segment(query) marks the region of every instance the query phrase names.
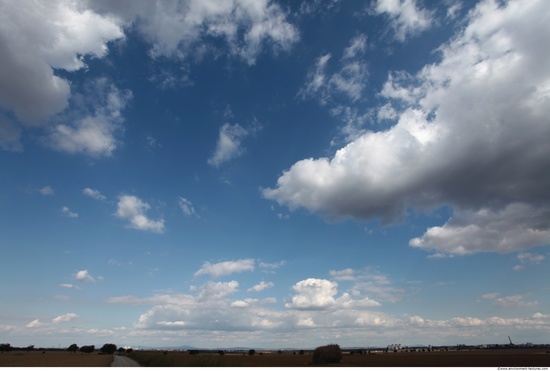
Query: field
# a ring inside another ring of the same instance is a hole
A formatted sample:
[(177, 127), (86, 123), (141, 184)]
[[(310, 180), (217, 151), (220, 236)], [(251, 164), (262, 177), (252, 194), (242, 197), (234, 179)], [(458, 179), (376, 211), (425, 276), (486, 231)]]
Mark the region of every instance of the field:
[(44, 353), (38, 350), (30, 351), (15, 351), (5, 352), (0, 354), (0, 367), (105, 367), (110, 366), (113, 361), (113, 355), (100, 355), (96, 353), (88, 354), (78, 352), (74, 353), (65, 351), (47, 351)]
[[(548, 349), (503, 349), (499, 350), (485, 350), (434, 352), (400, 353), (344, 354), (342, 363), (333, 366), (364, 367), (542, 367), (550, 367), (550, 354)], [(165, 352), (159, 351), (135, 351), (127, 355), (139, 362), (142, 366), (165, 367), (171, 366), (190, 367), (302, 367), (311, 366), (311, 352), (303, 355), (295, 355), (289, 352), (257, 354), (253, 356), (227, 353), (221, 356), (215, 353), (204, 353), (192, 355), (182, 351)], [(64, 351), (35, 351), (13, 351), (0, 354), (0, 367), (109, 367), (113, 361), (113, 355), (74, 353)]]
[[(379, 353), (355, 355), (344, 354), (343, 360), (338, 366), (363, 367), (515, 367), (550, 367), (550, 354), (547, 349), (509, 349), (507, 350), (486, 350), (435, 352), (411, 353)], [(164, 367), (172, 366), (189, 367), (298, 367), (311, 366), (311, 354), (297, 355), (284, 352), (282, 354), (272, 353), (257, 354), (253, 356), (227, 353), (223, 355), (205, 353), (194, 355), (182, 352), (136, 351), (129, 355), (143, 366)]]

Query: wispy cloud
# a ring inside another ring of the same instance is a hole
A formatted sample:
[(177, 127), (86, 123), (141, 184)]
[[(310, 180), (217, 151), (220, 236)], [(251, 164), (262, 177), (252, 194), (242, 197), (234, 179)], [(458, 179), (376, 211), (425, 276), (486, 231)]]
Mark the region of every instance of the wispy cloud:
[(106, 198), (99, 190), (90, 188), (89, 189), (88, 187), (83, 189), (82, 194), (97, 200), (105, 201), (107, 199)]
[(274, 283), (272, 282), (267, 282), (261, 281), (261, 282), (255, 285), (247, 290), (249, 292), (257, 292), (265, 290), (274, 286)]
[(528, 301), (526, 300), (529, 294), (525, 295), (515, 295), (503, 297), (502, 298), (500, 293), (487, 293), (482, 296), (483, 299), (490, 300), (496, 305), (503, 307), (531, 307), (539, 305), (538, 301)]
[(57, 324), (65, 322), (68, 322), (79, 318), (79, 316), (77, 314), (73, 313), (69, 313), (65, 314), (55, 317), (52, 321), (53, 324)]
[(371, 11), (375, 14), (382, 14), (388, 17), (396, 39), (402, 43), (410, 36), (414, 36), (430, 28), (434, 22), (432, 12), (418, 7), (415, 0), (378, 0)]
[(239, 273), (249, 271), (253, 271), (255, 267), (255, 263), (254, 259), (242, 259), (234, 261), (226, 261), (218, 263), (213, 264), (209, 262), (204, 263), (201, 269), (200, 269), (193, 275), (196, 277), (203, 275), (209, 275), (214, 278), (235, 273)]
[(82, 271), (78, 271), (74, 276), (77, 281), (81, 282), (86, 281), (90, 282), (95, 283), (96, 281), (92, 275), (87, 271), (89, 270), (80, 270)]
[(42, 188), (38, 191), (43, 195), (46, 196), (50, 196), (55, 194), (55, 193), (54, 189), (50, 186), (46, 186)]
[(192, 216), (198, 217), (198, 215), (195, 210), (192, 204), (192, 202), (182, 197), (178, 197), (178, 204), (181, 210), (185, 216), (190, 217), (194, 217)]
[(222, 165), (222, 164), (242, 155), (244, 150), (241, 145), (242, 140), (249, 135), (249, 131), (238, 124), (233, 125), (226, 123), (219, 129), (219, 136), (215, 150), (212, 156), (207, 160), (208, 164), (216, 168)]
[(78, 218), (78, 213), (72, 211), (66, 206), (65, 205), (62, 209), (63, 214), (68, 217), (71, 218)]

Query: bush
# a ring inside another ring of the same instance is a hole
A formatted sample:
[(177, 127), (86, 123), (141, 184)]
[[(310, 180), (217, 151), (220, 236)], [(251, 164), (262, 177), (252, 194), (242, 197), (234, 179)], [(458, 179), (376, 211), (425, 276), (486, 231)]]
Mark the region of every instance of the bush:
[(313, 353), (313, 364), (324, 364), (339, 363), (343, 357), (342, 352), (338, 344), (331, 344), (322, 346), (315, 349)]

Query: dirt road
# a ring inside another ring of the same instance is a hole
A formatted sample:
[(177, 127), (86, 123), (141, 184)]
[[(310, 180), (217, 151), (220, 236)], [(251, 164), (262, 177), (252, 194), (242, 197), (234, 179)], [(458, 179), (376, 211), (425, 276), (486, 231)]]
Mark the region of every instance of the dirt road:
[(140, 367), (140, 365), (135, 361), (127, 357), (115, 355), (113, 363), (112, 362), (111, 367)]

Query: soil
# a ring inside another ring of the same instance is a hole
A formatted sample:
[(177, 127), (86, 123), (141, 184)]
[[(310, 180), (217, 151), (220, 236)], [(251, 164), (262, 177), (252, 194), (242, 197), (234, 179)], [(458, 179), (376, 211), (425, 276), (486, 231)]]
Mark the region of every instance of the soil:
[(44, 351), (34, 350), (32, 351), (11, 351), (0, 354), (0, 367), (106, 367), (111, 365), (113, 361), (113, 355), (100, 355), (96, 353), (88, 354), (76, 352), (78, 353), (63, 351)]

